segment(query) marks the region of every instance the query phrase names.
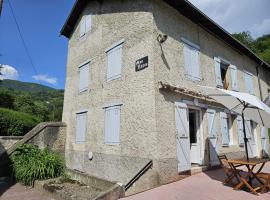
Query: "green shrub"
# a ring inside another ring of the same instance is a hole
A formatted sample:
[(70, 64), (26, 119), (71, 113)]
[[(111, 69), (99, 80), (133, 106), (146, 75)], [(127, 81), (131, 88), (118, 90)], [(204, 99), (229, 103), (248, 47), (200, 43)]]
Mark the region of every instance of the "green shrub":
[(6, 135), (11, 136), (21, 136), (25, 134), (29, 131), (39, 123), (39, 120), (35, 118), (28, 114), (15, 111), (3, 108), (0, 108), (0, 135), (4, 136)]
[(15, 177), (17, 181), (21, 182), (26, 185), (32, 185), (35, 180), (40, 180), (57, 177), (63, 175), (65, 171), (65, 167), (64, 160), (57, 154), (46, 149), (41, 151), (37, 146), (30, 144), (24, 144), (18, 148), (11, 156), (13, 172)]

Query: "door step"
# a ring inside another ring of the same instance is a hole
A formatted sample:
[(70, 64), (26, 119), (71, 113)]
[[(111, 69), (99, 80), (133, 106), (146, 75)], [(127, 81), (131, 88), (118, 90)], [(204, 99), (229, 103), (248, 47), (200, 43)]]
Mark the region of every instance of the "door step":
[(208, 170), (208, 166), (202, 165), (193, 165), (191, 166), (190, 175), (194, 175), (205, 171)]

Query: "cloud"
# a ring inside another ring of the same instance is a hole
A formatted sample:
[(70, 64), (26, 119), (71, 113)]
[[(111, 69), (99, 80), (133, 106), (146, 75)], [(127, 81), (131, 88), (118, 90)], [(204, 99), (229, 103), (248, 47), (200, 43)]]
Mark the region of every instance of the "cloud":
[(8, 79), (17, 80), (19, 76), (18, 72), (14, 67), (7, 65), (1, 65), (3, 68), (1, 70), (2, 75), (1, 75), (0, 79)]
[(39, 81), (43, 81), (53, 85), (56, 85), (58, 80), (57, 78), (53, 77), (49, 77), (48, 74), (39, 74), (41, 75), (36, 75), (32, 76), (32, 78)]
[(269, 22), (270, 24), (270, 14), (269, 10), (270, 6), (270, 0), (260, 0), (256, 1), (252, 0), (236, 0), (238, 1), (232, 0), (188, 0), (197, 7), (213, 20), (223, 27), (229, 32), (232, 33), (244, 31), (250, 31), (252, 36), (256, 38), (262, 35), (270, 33)]

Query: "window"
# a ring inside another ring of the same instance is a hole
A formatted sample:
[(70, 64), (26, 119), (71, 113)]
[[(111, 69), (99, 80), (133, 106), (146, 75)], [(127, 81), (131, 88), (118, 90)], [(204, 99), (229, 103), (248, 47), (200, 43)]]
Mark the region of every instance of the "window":
[(85, 34), (91, 30), (92, 22), (92, 16), (90, 15), (86, 15), (82, 16), (82, 18), (80, 24), (80, 37), (83, 37)]
[(85, 64), (84, 64), (79, 67), (79, 92), (82, 92), (87, 90), (88, 89), (89, 79), (89, 62)]
[(118, 43), (111, 48), (110, 48), (106, 51), (107, 55), (107, 81), (109, 81), (120, 78), (121, 77), (122, 63), (122, 51), (123, 41), (122, 41)]
[(112, 145), (119, 144), (120, 140), (120, 116), (121, 106), (119, 105), (115, 106), (113, 106), (105, 108), (105, 144), (110, 144)]
[(215, 57), (214, 59), (215, 61), (215, 67), (216, 81), (217, 87), (224, 88), (224, 89), (228, 89), (229, 85), (229, 83), (227, 79), (227, 75), (229, 64), (226, 62), (220, 59)]
[(196, 81), (197, 81), (201, 80), (200, 73), (199, 55), (200, 55), (199, 47), (197, 45), (193, 44), (186, 40), (182, 38), (182, 41), (184, 41), (184, 61), (186, 72), (186, 76), (190, 79)]
[(232, 137), (230, 133), (231, 124), (229, 115), (227, 113), (221, 112), (220, 113), (220, 119), (221, 127), (222, 141), (222, 145), (224, 146), (228, 146), (232, 144)]
[(76, 114), (76, 123), (77, 121), (76, 128), (76, 143), (83, 143), (85, 142), (86, 128), (87, 112), (88, 111), (82, 111), (84, 112), (80, 112)]
[(245, 76), (245, 80), (246, 90), (249, 94), (254, 94), (253, 78), (253, 75), (250, 73), (246, 71), (245, 73), (244, 71)]

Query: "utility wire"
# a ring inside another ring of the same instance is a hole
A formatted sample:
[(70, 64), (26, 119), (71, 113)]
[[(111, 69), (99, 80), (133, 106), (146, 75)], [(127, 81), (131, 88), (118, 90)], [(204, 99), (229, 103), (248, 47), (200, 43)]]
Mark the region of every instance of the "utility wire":
[[(17, 20), (15, 15), (14, 12), (13, 8), (10, 2), (10, 0), (7, 0), (8, 3), (11, 10), (12, 15), (16, 25), (18, 31), (23, 44), (23, 46), (27, 55), (27, 56), (34, 71), (35, 75), (39, 75), (38, 74), (37, 70), (34, 64), (31, 56), (28, 49), (26, 44), (22, 33)], [(40, 80), (39, 83), (41, 83)]]

